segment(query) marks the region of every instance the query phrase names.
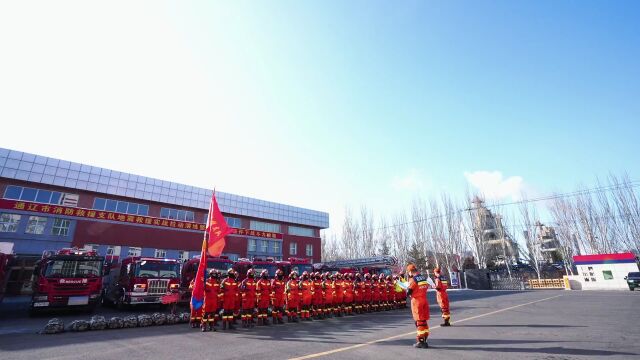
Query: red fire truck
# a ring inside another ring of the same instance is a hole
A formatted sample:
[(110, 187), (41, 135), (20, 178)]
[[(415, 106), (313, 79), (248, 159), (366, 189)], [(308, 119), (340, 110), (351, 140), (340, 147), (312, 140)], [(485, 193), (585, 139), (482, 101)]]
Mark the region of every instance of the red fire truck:
[[(191, 292), (189, 289), (190, 282), (195, 277), (200, 261), (200, 255), (186, 261), (182, 266), (180, 288), (180, 303), (189, 303), (191, 296)], [(229, 256), (220, 256), (218, 257), (207, 257), (207, 274), (211, 269), (216, 269), (222, 272), (223, 277), (226, 276), (227, 270), (233, 266), (234, 262), (227, 257)]]
[(33, 291), (30, 312), (33, 313), (40, 309), (70, 307), (83, 307), (93, 310), (100, 302), (101, 295), (104, 257), (98, 256), (96, 252), (73, 248), (60, 249), (57, 253), (53, 251), (45, 251), (42, 258), (36, 263), (32, 278), (32, 287)]
[(0, 304), (4, 297), (6, 291), (6, 287), (8, 280), (9, 274), (9, 264), (13, 257), (12, 255), (3, 253), (0, 252)]
[(260, 275), (263, 270), (267, 270), (270, 278), (274, 278), (277, 270), (280, 269), (286, 273), (288, 269), (287, 267), (290, 266), (290, 262), (276, 261), (272, 258), (268, 258), (254, 257), (252, 262), (252, 266), (256, 274), (256, 277)]
[(129, 257), (124, 259), (118, 267), (113, 268), (110, 274), (109, 279), (110, 285), (104, 290), (104, 301), (109, 304), (115, 304), (119, 309), (130, 305), (145, 304), (158, 304), (162, 303), (161, 296), (173, 290), (179, 288), (179, 283), (180, 265), (178, 260), (170, 259), (147, 257)]
[(392, 271), (397, 264), (397, 260), (395, 257), (386, 255), (387, 256), (379, 256), (368, 258), (351, 259), (331, 261), (327, 262), (314, 264), (314, 271), (324, 271), (347, 273), (353, 273), (357, 272), (366, 273), (377, 274), (392, 275)]
[(313, 270), (313, 266), (311, 262), (311, 259), (307, 258), (302, 258), (291, 257), (286, 261), (281, 263), (285, 264), (283, 267), (286, 276), (295, 270), (300, 276), (304, 271), (311, 273)]

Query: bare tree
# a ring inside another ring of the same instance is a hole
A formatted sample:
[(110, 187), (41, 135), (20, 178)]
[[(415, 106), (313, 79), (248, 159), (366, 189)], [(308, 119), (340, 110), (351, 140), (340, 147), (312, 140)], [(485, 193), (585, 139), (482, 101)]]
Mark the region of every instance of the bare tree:
[(361, 216), (360, 220), (360, 224), (362, 232), (362, 239), (360, 249), (360, 254), (363, 256), (372, 256), (376, 253), (375, 238), (375, 233), (374, 220), (372, 212), (364, 205), (363, 205), (360, 212)]
[(394, 254), (397, 258), (400, 264), (404, 264), (407, 262), (410, 245), (410, 230), (409, 228), (406, 214), (403, 212), (401, 212), (394, 217), (393, 229), (392, 227), (391, 233), (392, 245)]
[(527, 250), (527, 255), (530, 265), (534, 268), (539, 280), (541, 277), (541, 273), (540, 262), (542, 258), (540, 251), (540, 247), (536, 244), (538, 235), (538, 227), (536, 223), (537, 214), (535, 208), (524, 198), (523, 202), (521, 202), (519, 207), (521, 216), (523, 233)]
[(348, 258), (356, 258), (359, 253), (359, 244), (361, 239), (360, 226), (356, 219), (353, 218), (350, 208), (346, 208), (345, 213), (345, 218), (343, 223), (342, 234), (342, 245), (344, 249), (344, 255)]

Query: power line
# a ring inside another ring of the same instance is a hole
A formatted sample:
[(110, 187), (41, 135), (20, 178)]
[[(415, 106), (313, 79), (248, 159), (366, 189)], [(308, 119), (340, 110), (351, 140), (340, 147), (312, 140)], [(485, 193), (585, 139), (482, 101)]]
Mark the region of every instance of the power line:
[[(487, 205), (484, 206), (487, 208), (496, 208), (521, 204), (552, 200), (569, 197), (599, 193), (624, 188), (633, 188), (640, 187), (640, 180), (633, 180), (611, 185), (601, 186), (564, 193), (557, 193), (550, 195), (530, 199)], [(412, 224), (421, 222), (425, 222), (454, 215), (466, 211), (478, 210), (478, 208), (465, 208), (424, 218), (416, 219), (406, 222), (393, 224), (373, 229), (375, 231), (391, 228), (395, 228), (399, 226)]]

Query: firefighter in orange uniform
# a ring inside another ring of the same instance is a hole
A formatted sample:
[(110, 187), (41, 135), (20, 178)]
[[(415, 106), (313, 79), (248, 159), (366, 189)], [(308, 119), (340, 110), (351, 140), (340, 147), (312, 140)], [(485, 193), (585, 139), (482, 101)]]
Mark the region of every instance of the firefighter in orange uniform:
[(300, 283), (301, 292), (302, 308), (302, 314), (301, 318), (307, 321), (312, 321), (310, 313), (314, 291), (313, 285), (313, 281), (311, 280), (307, 271), (304, 271), (302, 275), (302, 280)]
[(379, 287), (378, 276), (379, 275), (375, 274), (372, 277), (371, 286), (372, 300), (372, 304), (371, 302), (372, 311), (380, 311), (380, 296)]
[(313, 317), (316, 319), (324, 319), (324, 298), (323, 283), (320, 272), (314, 272), (312, 281), (313, 283), (313, 296), (312, 300), (313, 312)]
[(450, 317), (449, 300), (447, 292), (447, 281), (442, 279), (440, 267), (436, 267), (434, 270), (435, 286), (437, 293), (437, 301), (441, 309), (442, 317), (444, 321), (440, 326), (451, 326), (450, 321)]
[[(190, 308), (191, 312), (190, 317), (190, 324), (191, 328), (195, 328), (199, 326), (201, 322), (202, 314), (202, 306), (198, 309), (194, 309), (192, 304), (190, 302)], [(189, 291), (193, 292), (193, 290), (195, 282), (195, 278), (190, 281), (189, 287)]]
[(242, 299), (241, 307), (241, 311), (242, 327), (253, 327), (254, 322), (253, 319), (253, 314), (255, 309), (256, 303), (256, 288), (255, 273), (253, 269), (249, 269), (247, 272), (247, 276), (242, 282), (240, 286), (240, 291)]
[(354, 283), (354, 312), (357, 314), (361, 314), (363, 309), (364, 288), (365, 286), (362, 277), (361, 273), (356, 273)]
[(298, 322), (298, 318), (300, 313), (301, 295), (300, 283), (298, 279), (298, 275), (296, 271), (292, 271), (289, 276), (289, 280), (287, 282), (285, 286), (286, 299), (287, 305), (287, 314), (288, 322)]
[(328, 318), (332, 317), (333, 309), (333, 305), (335, 289), (333, 282), (330, 277), (330, 275), (327, 271), (323, 275), (324, 311), (324, 316)]
[(429, 319), (429, 307), (427, 295), (427, 290), (429, 286), (435, 287), (435, 285), (431, 279), (420, 274), (414, 264), (409, 264), (407, 267), (407, 271), (410, 278), (407, 289), (408, 295), (411, 296), (411, 306), (413, 318), (417, 329), (417, 341), (414, 347), (419, 348), (428, 348), (427, 340), (429, 333), (428, 321)]
[(345, 274), (343, 283), (344, 303), (345, 313), (350, 316), (353, 315), (354, 286), (351, 273)]
[(285, 290), (286, 284), (284, 280), (284, 272), (280, 269), (278, 269), (275, 274), (275, 278), (271, 280), (271, 295), (272, 311), (273, 323), (283, 324), (283, 316), (285, 304)]
[(334, 312), (337, 317), (341, 317), (343, 311), (344, 293), (342, 275), (343, 274), (337, 273), (332, 276), (334, 285)]
[(372, 300), (371, 275), (370, 273), (366, 273), (364, 276), (364, 280), (363, 282), (364, 286), (363, 297), (363, 311), (367, 312), (371, 312), (372, 307), (371, 304)]
[(385, 274), (380, 274), (379, 277), (378, 290), (380, 294), (380, 304), (381, 302), (380, 310), (388, 310), (388, 294), (386, 286), (385, 278)]
[(385, 283), (387, 295), (388, 303), (388, 309), (391, 310), (396, 309), (395, 292), (393, 281), (392, 278), (389, 274), (386, 278), (386, 283)]
[(237, 299), (239, 296), (238, 288), (238, 284), (236, 280), (236, 274), (233, 269), (229, 269), (227, 273), (227, 277), (223, 280), (221, 284), (221, 288), (223, 296), (223, 314), (222, 318), (223, 324), (223, 330), (227, 329), (232, 330), (234, 329), (233, 323), (234, 317), (233, 313), (234, 313), (236, 306)]
[(222, 295), (220, 288), (220, 275), (217, 270), (213, 269), (209, 272), (209, 276), (205, 284), (203, 315), (201, 325), (201, 331), (206, 332), (204, 331), (211, 330), (216, 331), (215, 327), (217, 320), (216, 320), (218, 309), (219, 299)]
[(269, 273), (265, 268), (261, 273), (259, 279), (256, 284), (257, 301), (258, 315), (258, 325), (269, 325), (268, 316), (268, 308), (270, 307), (271, 299), (271, 282), (269, 279)]

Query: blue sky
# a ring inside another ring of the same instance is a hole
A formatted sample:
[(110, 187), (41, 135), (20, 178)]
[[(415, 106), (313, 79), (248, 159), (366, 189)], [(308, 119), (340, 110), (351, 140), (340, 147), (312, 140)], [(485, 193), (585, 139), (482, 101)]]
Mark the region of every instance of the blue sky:
[(330, 212), (333, 225), (339, 225), (345, 205), (354, 208), (366, 203), (377, 214), (387, 214), (409, 206), (414, 196), (438, 196), (442, 190), (461, 197), (467, 187), (480, 189), (497, 201), (513, 199), (523, 190), (532, 195), (571, 190), (578, 184), (593, 185), (596, 176), (627, 171), (632, 179), (640, 179), (638, 162), (640, 125), (640, 31), (638, 2), (555, 1), (405, 2), (360, 1), (148, 2), (99, 4), (83, 2), (41, 3), (36, 7), (21, 3), (0, 4), (0, 116), (3, 126), (2, 146), (221, 190)]

